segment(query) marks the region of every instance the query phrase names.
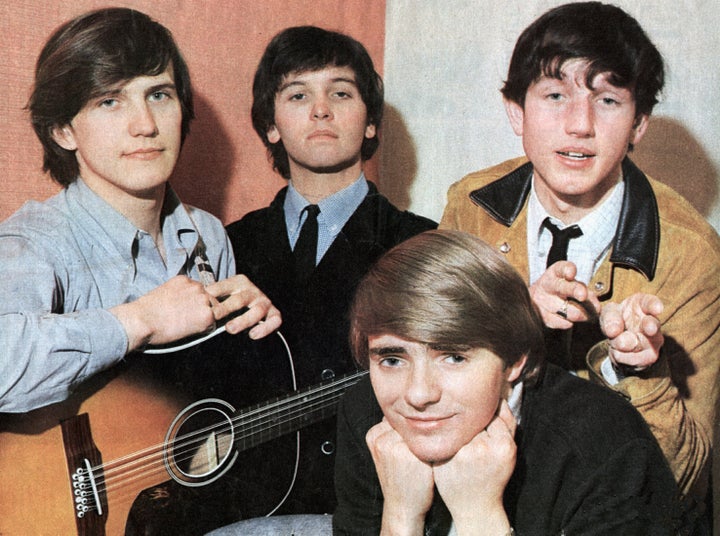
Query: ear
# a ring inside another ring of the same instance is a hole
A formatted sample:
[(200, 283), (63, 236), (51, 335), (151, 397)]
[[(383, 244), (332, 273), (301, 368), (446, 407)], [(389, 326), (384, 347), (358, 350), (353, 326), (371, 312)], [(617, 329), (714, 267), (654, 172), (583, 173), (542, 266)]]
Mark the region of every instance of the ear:
[(524, 116), (524, 109), (517, 102), (505, 99), (503, 101), (509, 121), (513, 130), (517, 136), (522, 136), (523, 132)]
[(274, 144), (280, 141), (281, 137), (279, 132), (276, 126), (272, 125), (268, 130), (266, 135), (268, 140), (271, 144)]
[(376, 126), (373, 124), (369, 124), (366, 126), (365, 133), (365, 138), (370, 139), (371, 139), (376, 136), (377, 131)]
[(53, 140), (62, 148), (69, 151), (73, 151), (77, 149), (77, 145), (71, 125), (64, 125), (62, 126), (57, 126), (53, 127), (51, 132)]
[(522, 372), (527, 361), (527, 355), (525, 355), (515, 363), (506, 369), (505, 371), (507, 375), (507, 382), (511, 383), (518, 379)]
[(646, 114), (642, 114), (636, 118), (630, 143), (634, 145), (640, 142), (644, 135), (647, 129), (649, 122), (649, 116)]

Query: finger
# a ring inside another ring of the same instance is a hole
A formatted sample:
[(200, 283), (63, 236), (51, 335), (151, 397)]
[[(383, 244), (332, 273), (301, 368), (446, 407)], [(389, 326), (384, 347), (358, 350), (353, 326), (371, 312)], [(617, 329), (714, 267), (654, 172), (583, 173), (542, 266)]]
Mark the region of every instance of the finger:
[(554, 295), (562, 300), (568, 299), (578, 303), (584, 303), (590, 300), (594, 300), (594, 302), (589, 302), (590, 310), (596, 310), (599, 303), (592, 293), (590, 292), (585, 284), (579, 281), (573, 280), (569, 281), (562, 279), (555, 279), (550, 294)]
[(378, 423), (369, 429), (365, 437), (366, 443), (369, 449), (372, 450), (378, 439), (384, 432), (381, 427), (381, 423)]
[(274, 332), (280, 328), (282, 324), (282, 317), (280, 311), (272, 305), (264, 319), (266, 320), (260, 322), (251, 329), (248, 336), (252, 339), (260, 339)]
[[(376, 424), (367, 432), (365, 437), (368, 448), (373, 452), (375, 457), (379, 454), (383, 445), (387, 446), (391, 442), (396, 443), (402, 440), (399, 435), (384, 418), (381, 422)], [(391, 445), (390, 450), (395, 450)]]
[(581, 283), (573, 279), (567, 279), (559, 277), (555, 277), (547, 281), (545, 287), (548, 293), (564, 298), (577, 296), (580, 301), (584, 300), (586, 296), (586, 292), (583, 291), (584, 285)]
[(651, 351), (646, 350), (641, 352), (611, 352), (610, 357), (615, 366), (625, 375), (630, 375), (633, 373), (645, 370), (656, 362), (658, 355)]
[(243, 296), (238, 294), (239, 295), (232, 295), (227, 297), (222, 301), (212, 298), (215, 300), (213, 310), (217, 320), (223, 319), (238, 312), (238, 316), (244, 314), (249, 307), (248, 301)]
[[(499, 418), (495, 418), (488, 425), (485, 430), (485, 437), (484, 441), (491, 449), (495, 450), (501, 445), (507, 448), (514, 448), (515, 444), (514, 437), (514, 431), (510, 429), (504, 421)], [(482, 440), (482, 434), (479, 434), (478, 439)]]
[(661, 323), (656, 317), (652, 316), (646, 316), (641, 320), (641, 324), (640, 329), (642, 334), (643, 334), (649, 338), (656, 336), (660, 331), (661, 327)]
[(223, 313), (223, 308), (218, 300), (213, 296), (208, 294), (208, 304), (212, 311), (214, 316), (215, 320), (219, 320), (225, 316)]
[(555, 278), (564, 280), (569, 281), (574, 281), (577, 274), (577, 269), (575, 264), (571, 262), (567, 261), (558, 261), (551, 266), (546, 272), (550, 272)]
[(600, 305), (596, 298), (593, 302), (590, 298), (583, 301), (577, 301), (571, 297), (566, 300), (566, 318), (573, 323), (593, 321), (597, 319), (599, 311)]
[(622, 309), (619, 304), (610, 302), (603, 305), (600, 315), (600, 326), (602, 331), (608, 339), (613, 339), (622, 334), (625, 329), (625, 322), (623, 318)]
[(656, 317), (662, 313), (664, 308), (662, 301), (657, 296), (650, 294), (643, 294), (641, 298), (640, 305), (641, 310), (646, 314), (656, 316)]
[(500, 404), (498, 415), (498, 420), (504, 424), (510, 435), (514, 436), (516, 430), (517, 424), (516, 418), (512, 412), (508, 403), (504, 398)]
[(560, 309), (557, 311), (547, 311), (543, 316), (543, 321), (546, 326), (551, 329), (560, 330), (568, 330), (573, 326), (573, 322), (565, 318), (563, 315), (559, 314)]
[(643, 347), (641, 339), (635, 332), (630, 331), (626, 331), (615, 337), (611, 344), (611, 348), (616, 351), (628, 354), (640, 351)]
[(559, 306), (559, 307), (555, 312), (556, 315), (565, 320), (568, 320), (569, 299), (564, 299)]
[[(271, 333), (280, 327), (281, 323), (281, 316), (279, 311), (267, 299), (249, 304), (246, 311), (228, 321), (226, 325), (226, 329), (228, 333), (235, 334), (243, 331), (247, 329), (252, 328), (248, 334), (252, 339), (261, 338)], [(231, 296), (225, 301), (232, 300), (235, 296)]]
[(572, 322), (564, 317), (564, 314), (558, 314), (565, 312), (560, 308), (550, 308), (542, 306), (540, 308), (540, 312), (544, 323), (548, 328), (560, 330), (567, 330), (573, 326)]
[(210, 294), (218, 298), (226, 297), (232, 294), (240, 293), (249, 289), (256, 289), (255, 285), (243, 274), (237, 274), (239, 275), (232, 276), (207, 286), (206, 291)]

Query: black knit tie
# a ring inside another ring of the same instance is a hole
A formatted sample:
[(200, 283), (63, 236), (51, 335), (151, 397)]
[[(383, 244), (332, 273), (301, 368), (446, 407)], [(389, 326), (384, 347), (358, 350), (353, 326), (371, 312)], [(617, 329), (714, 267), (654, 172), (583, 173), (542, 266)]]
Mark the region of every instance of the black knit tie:
[(312, 204), (307, 206), (302, 210), (307, 213), (307, 217), (303, 225), (294, 249), (295, 265), (295, 272), (296, 278), (299, 283), (305, 282), (315, 267), (317, 254), (318, 228), (318, 224), (317, 217), (320, 211), (317, 205)]
[(550, 221), (550, 217), (546, 217), (542, 224), (551, 232), (553, 238), (552, 245), (548, 254), (546, 267), (549, 267), (556, 262), (563, 260), (567, 260), (567, 254), (569, 242), (571, 239), (579, 237), (584, 234), (578, 225), (573, 225), (560, 229)]

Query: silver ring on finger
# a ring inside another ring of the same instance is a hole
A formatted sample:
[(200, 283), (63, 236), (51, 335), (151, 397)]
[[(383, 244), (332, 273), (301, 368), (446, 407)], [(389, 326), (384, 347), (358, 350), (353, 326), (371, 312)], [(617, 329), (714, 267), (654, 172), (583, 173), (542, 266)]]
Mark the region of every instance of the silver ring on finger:
[(563, 302), (562, 308), (557, 311), (556, 310), (556, 314), (564, 319), (567, 319), (568, 315), (568, 307), (569, 303), (567, 299)]

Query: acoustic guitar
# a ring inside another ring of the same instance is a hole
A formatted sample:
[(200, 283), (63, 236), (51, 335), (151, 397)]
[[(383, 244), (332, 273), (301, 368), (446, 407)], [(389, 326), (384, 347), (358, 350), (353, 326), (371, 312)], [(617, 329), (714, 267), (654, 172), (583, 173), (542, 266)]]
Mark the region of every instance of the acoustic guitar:
[[(0, 536), (39, 535), (199, 534), (247, 516), (242, 503), (260, 489), (273, 491), (265, 514), (275, 511), (291, 491), (298, 467), (301, 428), (335, 414), (340, 395), (367, 373), (360, 372), (297, 391), (294, 380), (292, 356), (280, 333), (255, 342), (244, 336), (217, 336), (211, 347), (195, 347), (180, 353), (132, 356), (122, 364), (86, 383), (67, 401), (24, 414), (0, 414)], [(257, 398), (272, 392), (278, 396)]]

